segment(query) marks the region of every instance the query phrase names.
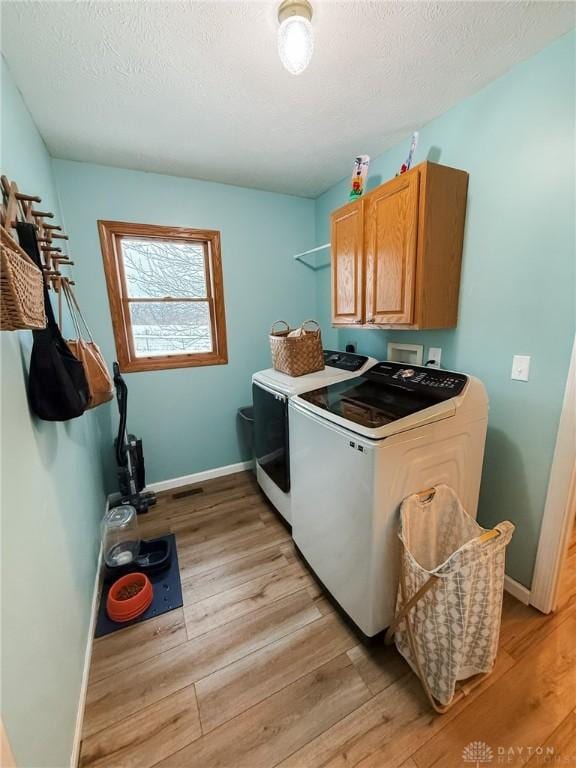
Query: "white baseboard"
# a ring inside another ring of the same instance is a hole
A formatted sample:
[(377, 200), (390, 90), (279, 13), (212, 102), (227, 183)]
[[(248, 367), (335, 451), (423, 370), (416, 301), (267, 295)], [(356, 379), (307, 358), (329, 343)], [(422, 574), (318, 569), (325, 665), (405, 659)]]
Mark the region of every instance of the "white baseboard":
[(253, 465), (253, 461), (245, 461), (208, 470), (192, 474), (153, 483), (146, 485), (146, 491), (159, 492), (206, 481), (212, 479), (252, 469)]
[[(99, 601), (101, 581), (101, 569), (103, 554), (102, 544), (100, 545), (94, 586), (92, 599), (91, 610), (85, 654), (81, 686), (78, 705), (73, 744), (70, 762), (70, 768), (77, 768), (79, 760), (83, 723), (85, 708), (95, 628)], [(108, 502), (106, 505), (106, 512), (108, 509)]]
[(509, 576), (505, 574), (504, 583), (504, 589), (510, 594), (524, 604), (528, 605), (530, 602), (530, 590)]

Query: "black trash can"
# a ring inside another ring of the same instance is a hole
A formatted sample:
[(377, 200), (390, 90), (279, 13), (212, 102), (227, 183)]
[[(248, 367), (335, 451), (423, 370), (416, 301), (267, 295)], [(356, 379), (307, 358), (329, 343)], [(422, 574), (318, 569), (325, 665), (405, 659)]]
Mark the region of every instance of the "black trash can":
[(246, 406), (238, 409), (238, 434), (243, 460), (253, 460), (254, 456), (254, 411), (253, 406)]

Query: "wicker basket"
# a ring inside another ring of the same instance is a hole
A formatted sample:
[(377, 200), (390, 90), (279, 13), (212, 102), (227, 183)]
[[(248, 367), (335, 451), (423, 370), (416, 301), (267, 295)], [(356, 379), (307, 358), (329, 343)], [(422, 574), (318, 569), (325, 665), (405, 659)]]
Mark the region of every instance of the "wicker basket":
[[(300, 327), (301, 335), (289, 336), (291, 329), (285, 321), (278, 321), (273, 324), (269, 336), (274, 369), (294, 377), (300, 376), (324, 369), (324, 362), (320, 328), (316, 321), (306, 320)], [(283, 330), (277, 331), (275, 326), (281, 322), (287, 327)], [(314, 330), (306, 330), (304, 326), (312, 322), (315, 326)]]
[(43, 282), (42, 273), (29, 257), (2, 226), (1, 230), (0, 253), (0, 330), (12, 330), (43, 328), (47, 325), (44, 307)]

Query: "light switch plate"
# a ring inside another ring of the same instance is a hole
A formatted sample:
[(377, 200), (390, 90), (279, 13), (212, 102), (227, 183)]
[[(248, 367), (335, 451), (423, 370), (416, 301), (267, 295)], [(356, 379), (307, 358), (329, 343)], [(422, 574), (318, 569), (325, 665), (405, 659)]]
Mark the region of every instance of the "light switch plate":
[(511, 374), (511, 380), (528, 381), (530, 367), (531, 357), (524, 355), (514, 355)]
[(427, 360), (434, 360), (434, 363), (429, 365), (428, 367), (433, 368), (440, 368), (441, 364), (442, 349), (438, 348), (430, 347), (428, 350)]

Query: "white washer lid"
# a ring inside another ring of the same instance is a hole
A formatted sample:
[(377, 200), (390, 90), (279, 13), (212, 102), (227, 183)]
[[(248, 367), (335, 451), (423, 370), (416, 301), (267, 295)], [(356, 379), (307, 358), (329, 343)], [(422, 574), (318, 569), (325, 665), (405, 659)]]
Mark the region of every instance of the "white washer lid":
[(363, 372), (377, 363), (375, 358), (368, 357), (367, 361), (359, 370), (352, 372), (330, 366), (326, 366), (323, 370), (297, 377), (292, 377), (271, 368), (254, 373), (252, 379), (253, 383), (260, 383), (269, 388), (289, 396), (304, 393), (338, 381), (342, 381), (360, 376)]
[(398, 419), (380, 427), (374, 428), (366, 427), (323, 409), (299, 397), (295, 397), (290, 402), (290, 407), (300, 412), (312, 414), (319, 420), (327, 421), (361, 437), (373, 440), (380, 440), (390, 436), (454, 416), (457, 408), (457, 401), (462, 398), (456, 397), (436, 404), (405, 417)]

